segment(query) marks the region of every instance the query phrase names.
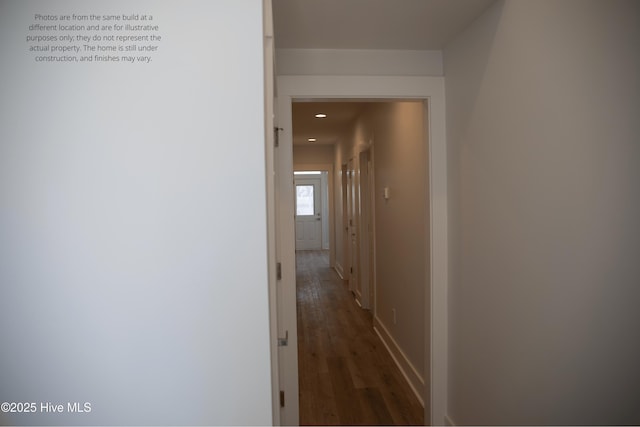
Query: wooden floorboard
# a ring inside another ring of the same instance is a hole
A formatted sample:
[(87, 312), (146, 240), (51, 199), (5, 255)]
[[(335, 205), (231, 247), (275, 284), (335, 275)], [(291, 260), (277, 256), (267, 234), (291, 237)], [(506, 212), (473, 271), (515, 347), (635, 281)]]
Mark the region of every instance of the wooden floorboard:
[(296, 253), (297, 269), (297, 296), (300, 420), (301, 425), (422, 425), (424, 416), (423, 408), (373, 329), (371, 314), (357, 305), (352, 295), (335, 271), (330, 268), (327, 251), (300, 251)]

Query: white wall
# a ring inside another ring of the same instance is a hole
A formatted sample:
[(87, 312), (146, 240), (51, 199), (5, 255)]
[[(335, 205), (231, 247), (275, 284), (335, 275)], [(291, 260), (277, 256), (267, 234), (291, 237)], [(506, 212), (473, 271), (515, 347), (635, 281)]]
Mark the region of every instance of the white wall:
[[(111, 425), (271, 424), (272, 418), (270, 378), (266, 246), (262, 2), (233, 0), (168, 2), (128, 1), (58, 1), (53, 2), (25, 1), (0, 2), (0, 298), (0, 402), (82, 402), (92, 403), (90, 414), (0, 414), (0, 424)], [(26, 49), (25, 34), (36, 13), (153, 13), (165, 39), (151, 64), (35, 64)]]
[(276, 74), (281, 75), (334, 75), (423, 76), (441, 76), (443, 72), (442, 52), (431, 50), (370, 50), (348, 49), (276, 49)]
[(640, 120), (640, 3), (633, 1), (552, 1), (499, 1), (445, 49), (451, 249), (449, 396), (449, 417), (456, 424), (605, 424), (640, 424), (640, 337), (639, 333), (640, 267), (640, 190)]

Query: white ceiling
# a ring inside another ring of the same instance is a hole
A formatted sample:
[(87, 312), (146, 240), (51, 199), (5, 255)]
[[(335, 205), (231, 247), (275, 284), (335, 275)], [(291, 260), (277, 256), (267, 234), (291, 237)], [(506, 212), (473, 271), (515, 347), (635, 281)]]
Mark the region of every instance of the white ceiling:
[(273, 0), (274, 30), (276, 48), (324, 49), (395, 49), (418, 50), (441, 50), (444, 45), (465, 28), (495, 0)]

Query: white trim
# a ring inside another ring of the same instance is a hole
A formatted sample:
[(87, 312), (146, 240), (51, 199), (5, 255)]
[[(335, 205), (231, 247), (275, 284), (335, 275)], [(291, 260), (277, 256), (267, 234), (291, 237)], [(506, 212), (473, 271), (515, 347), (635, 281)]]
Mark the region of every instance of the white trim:
[(433, 95), (428, 98), (429, 136), (430, 210), (431, 228), (430, 232), (431, 244), (431, 272), (430, 303), (431, 307), (430, 320), (431, 329), (430, 336), (430, 347), (431, 357), (429, 370), (431, 391), (430, 419), (432, 425), (442, 425), (447, 411), (448, 381), (448, 207), (447, 180), (447, 157), (444, 82), (442, 77), (440, 88), (433, 88)]
[(415, 367), (406, 356), (378, 317), (374, 317), (374, 329), (399, 369), (423, 407), (424, 407), (425, 382), (423, 378)]
[(357, 49), (276, 49), (277, 75), (345, 75), (357, 76), (366, 75), (439, 76), (443, 76), (443, 54), (441, 50)]
[(277, 258), (281, 265), (281, 278), (277, 286), (278, 322), (278, 337), (288, 336), (288, 346), (278, 347), (280, 390), (285, 393), (285, 406), (280, 409), (280, 425), (299, 425), (297, 333), (295, 249), (294, 196), (293, 175), (292, 120), (291, 99), (285, 94), (278, 94), (276, 101), (276, 110), (277, 126), (279, 130), (279, 145), (275, 152), (275, 184), (277, 189), (276, 194), (276, 226)]
[(263, 21), (264, 87), (265, 113), (264, 121), (265, 131), (265, 156), (266, 190), (267, 238), (268, 284), (270, 327), (270, 353), (271, 375), (272, 409), (272, 423), (279, 426), (281, 414), (279, 400), (280, 380), (279, 382), (280, 369), (278, 361), (278, 349), (277, 345), (278, 329), (277, 292), (277, 281), (275, 269), (276, 259), (276, 243), (277, 223), (275, 203), (275, 192), (274, 141), (275, 75), (272, 5), (271, 0), (262, 0)]
[(445, 415), (445, 426), (456, 426), (456, 425), (450, 417), (449, 415)]
[[(447, 184), (444, 77), (396, 76), (279, 76), (277, 80), (278, 94), (278, 116), (281, 122), (280, 148), (277, 153), (280, 176), (292, 173), (292, 132), (291, 101), (297, 98), (372, 99), (390, 98), (407, 99), (427, 99), (429, 108), (429, 151), (431, 231), (431, 285), (426, 297), (430, 296), (430, 317), (429, 322), (431, 330), (427, 330), (425, 347), (430, 344), (430, 357), (425, 368), (425, 378), (431, 378), (426, 393), (431, 405), (425, 405), (425, 414), (430, 416), (430, 424), (443, 426), (447, 409), (447, 307), (448, 303)], [(287, 324), (292, 348), (297, 348), (297, 323), (295, 315), (295, 260), (293, 224), (293, 215), (280, 214), (278, 218), (279, 233), (283, 263), (283, 301), (287, 308), (283, 321)], [(290, 410), (298, 417), (297, 354), (291, 351), (288, 363), (280, 368), (289, 372), (284, 375), (284, 386), (287, 391), (287, 404), (291, 406)], [(279, 179), (278, 183), (283, 196), (292, 190), (292, 180)], [(290, 197), (281, 197), (281, 212), (292, 212)], [(282, 422), (287, 423), (293, 419), (288, 418)]]

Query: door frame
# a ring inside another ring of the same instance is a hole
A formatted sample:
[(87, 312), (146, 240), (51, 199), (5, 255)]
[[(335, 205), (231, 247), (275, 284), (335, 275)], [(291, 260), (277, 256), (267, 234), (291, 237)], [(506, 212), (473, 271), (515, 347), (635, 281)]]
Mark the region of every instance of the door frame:
[(357, 295), (359, 275), (358, 255), (359, 241), (358, 219), (357, 186), (355, 166), (356, 162), (354, 157), (347, 160), (347, 203), (343, 208), (347, 213), (347, 233), (343, 236), (346, 240), (347, 252), (344, 257), (348, 269), (346, 273), (347, 275), (348, 288), (356, 297), (356, 301), (358, 301)]
[[(276, 154), (278, 158), (278, 177), (293, 176), (292, 143), (292, 102), (296, 99), (405, 99), (425, 100), (428, 112), (428, 126), (430, 209), (430, 263), (432, 267), (426, 296), (429, 309), (424, 322), (429, 326), (425, 343), (425, 379), (430, 386), (426, 391), (429, 395), (424, 397), (425, 417), (432, 425), (444, 425), (447, 409), (447, 303), (448, 276), (447, 171), (444, 77), (401, 76), (278, 76), (277, 81), (278, 92), (277, 113), (283, 130), (280, 135), (280, 147)], [(287, 349), (287, 363), (279, 365), (282, 381), (281, 385), (287, 395), (287, 405), (280, 420), (282, 424), (299, 424), (298, 389), (297, 332), (295, 289), (295, 240), (293, 215), (282, 215), (282, 212), (293, 212), (293, 197), (283, 197), (288, 194), (293, 196), (293, 179), (278, 179), (276, 184), (283, 195), (278, 218), (279, 238), (282, 260), (282, 319), (289, 331), (289, 345)]]
[[(297, 187), (301, 185), (308, 185), (313, 186), (314, 190), (313, 191), (314, 207), (312, 215), (303, 215), (303, 217), (312, 217), (315, 222), (313, 223), (317, 225), (317, 220), (320, 220), (319, 232), (317, 237), (318, 239), (318, 248), (311, 248), (312, 249), (322, 250), (323, 240), (323, 231), (324, 227), (323, 222), (323, 207), (324, 203), (323, 198), (323, 181), (321, 175), (313, 176), (306, 176), (294, 175), (294, 186), (296, 187), (295, 200), (295, 214), (296, 228), (298, 225), (299, 216), (297, 212)], [(305, 250), (309, 248), (301, 248), (297, 247), (298, 234), (296, 229), (296, 250)]]
[(373, 175), (373, 146), (369, 145), (367, 148), (359, 152), (358, 171), (359, 180), (358, 181), (360, 206), (359, 225), (359, 258), (360, 264), (358, 269), (361, 292), (360, 297), (360, 303), (363, 308), (372, 310), (375, 318), (375, 207), (374, 203), (375, 197), (375, 191)]
[(278, 259), (278, 227), (281, 221), (278, 216), (277, 202), (279, 187), (277, 180), (277, 171), (281, 168), (276, 164), (280, 159), (275, 150), (277, 137), (276, 116), (277, 108), (276, 93), (275, 54), (272, 0), (262, 0), (263, 21), (264, 111), (266, 192), (267, 238), (268, 288), (270, 323), (270, 342), (272, 410), (272, 420), (274, 425), (281, 425), (284, 412), (281, 408), (279, 398), (281, 387), (284, 383), (281, 377), (283, 363), (277, 342), (280, 335), (279, 307), (284, 301), (278, 289), (278, 281), (276, 264)]
[(293, 169), (293, 170), (298, 172), (315, 171), (327, 172), (327, 201), (328, 219), (329, 241), (329, 256), (330, 266), (334, 268), (336, 259), (335, 248), (335, 222), (334, 213), (335, 209), (334, 204), (334, 174), (333, 165), (330, 164), (316, 163), (309, 164), (305, 163), (295, 163)]
[(341, 189), (341, 220), (341, 239), (337, 239), (338, 234), (336, 232), (336, 244), (340, 244), (342, 247), (342, 257), (340, 265), (336, 263), (340, 267), (336, 269), (344, 283), (348, 284), (350, 265), (350, 258), (349, 249), (350, 245), (348, 237), (348, 198), (347, 194), (348, 184), (348, 173), (349, 175), (348, 160), (346, 162), (340, 165)]

